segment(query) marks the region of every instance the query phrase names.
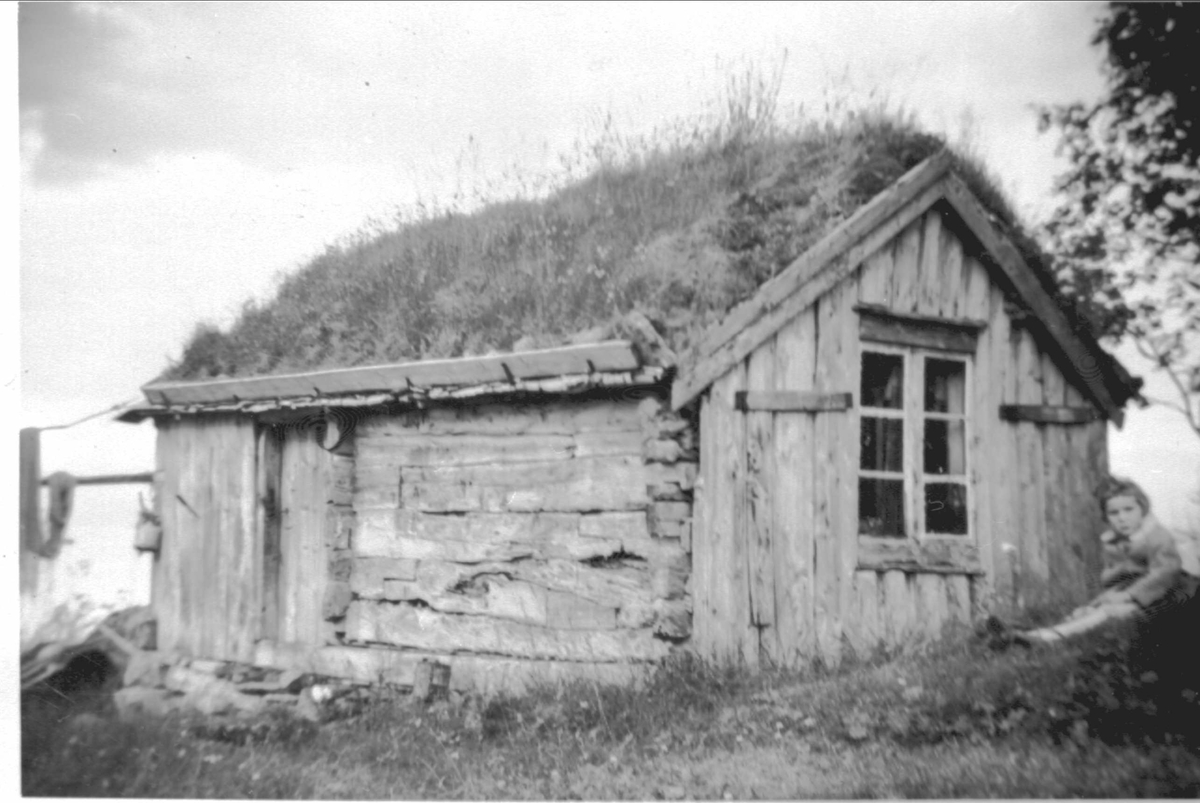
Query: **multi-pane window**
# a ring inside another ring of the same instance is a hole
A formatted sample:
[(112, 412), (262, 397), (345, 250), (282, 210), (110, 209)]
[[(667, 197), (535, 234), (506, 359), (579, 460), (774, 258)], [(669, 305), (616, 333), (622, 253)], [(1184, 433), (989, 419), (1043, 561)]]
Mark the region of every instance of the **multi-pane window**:
[(967, 466), (967, 407), (968, 357), (911, 348), (864, 344), (860, 392), (859, 534), (887, 538), (907, 538), (925, 535), (968, 535), (969, 488)]

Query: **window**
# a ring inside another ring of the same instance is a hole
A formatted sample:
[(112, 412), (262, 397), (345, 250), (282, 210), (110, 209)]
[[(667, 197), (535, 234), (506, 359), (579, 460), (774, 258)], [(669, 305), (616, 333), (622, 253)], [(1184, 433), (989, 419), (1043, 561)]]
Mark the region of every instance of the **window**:
[(970, 490), (967, 461), (969, 356), (912, 347), (898, 347), (863, 343), (860, 396), (859, 535), (891, 539), (969, 535)]

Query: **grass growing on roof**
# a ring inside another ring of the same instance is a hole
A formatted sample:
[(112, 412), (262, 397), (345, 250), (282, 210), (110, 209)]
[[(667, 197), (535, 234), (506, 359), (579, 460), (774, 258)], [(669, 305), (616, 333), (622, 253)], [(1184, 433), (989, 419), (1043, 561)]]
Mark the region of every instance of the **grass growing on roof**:
[[(714, 114), (696, 121), (680, 121), (644, 139), (625, 139), (610, 126), (590, 145), (580, 147), (562, 185), (536, 197), (501, 200), (468, 214), (459, 209), (427, 209), (390, 230), (332, 246), (284, 280), (268, 303), (248, 303), (228, 331), (199, 325), (179, 360), (161, 378), (175, 380), (274, 373), (506, 351), (517, 345), (541, 347), (558, 344), (572, 333), (602, 325), (634, 309), (647, 314), (678, 353), (694, 343), (699, 333), (905, 172), (947, 145), (941, 137), (922, 131), (912, 117), (880, 107), (843, 114), (836, 123), (780, 114), (776, 107), (778, 81), (751, 73), (732, 79)], [(957, 155), (957, 167), (993, 212), (1010, 225), (1016, 221), (994, 182), (972, 157)]]

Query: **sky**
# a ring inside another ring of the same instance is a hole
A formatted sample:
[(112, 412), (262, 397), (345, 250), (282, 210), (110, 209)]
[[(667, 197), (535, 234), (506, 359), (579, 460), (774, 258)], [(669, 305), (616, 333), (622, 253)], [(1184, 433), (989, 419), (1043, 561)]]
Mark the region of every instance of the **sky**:
[[(66, 424), (141, 395), (138, 389), (168, 366), (199, 322), (228, 325), (246, 300), (268, 298), (279, 279), (330, 244), (385, 223), (417, 203), (515, 191), (557, 171), (610, 118), (618, 130), (635, 135), (706, 110), (728, 78), (752, 65), (781, 71), (780, 106), (819, 116), (827, 106), (882, 97), (957, 141), (965, 132), (1027, 220), (1049, 210), (1053, 177), (1064, 169), (1051, 135), (1038, 135), (1034, 105), (1095, 99), (1102, 90), (1099, 53), (1088, 45), (1098, 7), (1088, 3), (485, 3), (19, 3), (3, 8), (5, 29), (19, 44), (14, 175), (19, 293), (9, 293), (16, 348), (3, 364), (5, 397), (21, 427)], [(138, 488), (80, 488), (59, 586), (63, 593), (120, 587), (144, 594), (146, 565), (130, 558)], [(1200, 444), (1175, 412), (1130, 409), (1127, 425), (1110, 440), (1112, 465), (1146, 485), (1162, 518), (1178, 526), (1200, 519), (1187, 495), (1200, 485)], [(99, 420), (43, 434), (43, 469), (84, 475), (152, 470), (154, 427)], [(1135, 374), (1146, 366), (1126, 359)]]

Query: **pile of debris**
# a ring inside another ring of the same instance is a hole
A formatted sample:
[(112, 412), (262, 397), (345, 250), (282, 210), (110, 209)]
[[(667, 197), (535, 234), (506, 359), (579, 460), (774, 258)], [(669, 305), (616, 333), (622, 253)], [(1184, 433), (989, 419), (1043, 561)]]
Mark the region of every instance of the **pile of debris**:
[(142, 606), (112, 614), (86, 636), (39, 644), (22, 654), (22, 691), (78, 685), (81, 676), (91, 688), (115, 688), (112, 699), (117, 714), (122, 720), (144, 715), (159, 716), (178, 711), (199, 713), (228, 724), (251, 723), (265, 714), (287, 713), (304, 720), (322, 722), (358, 714), (369, 704), (392, 698), (429, 702), (448, 697), (450, 666), (429, 660), (419, 664), (412, 688), (389, 687), (330, 677), (313, 673), (262, 667), (237, 662), (191, 658), (157, 651), (155, 622), (151, 610)]
[(134, 656), (154, 650), (156, 639), (156, 624), (151, 610), (145, 606), (137, 606), (112, 613), (90, 630), (80, 626), (80, 619), (38, 629), (28, 644), (22, 644), (21, 665), (21, 691), (27, 691), (44, 684), (71, 687), (83, 685), (100, 686), (124, 671)]
[(301, 718), (316, 722), (339, 718), (357, 713), (371, 700), (377, 700), (381, 691), (367, 685), (308, 673), (265, 668), (231, 662), (160, 655), (156, 652), (147, 652), (135, 657), (126, 668), (122, 688), (114, 693), (114, 704), (120, 717), (127, 718), (141, 714), (162, 715), (175, 711), (190, 711), (212, 716), (247, 718), (274, 711), (289, 711)]

